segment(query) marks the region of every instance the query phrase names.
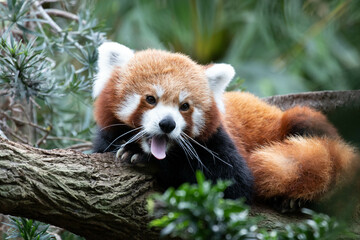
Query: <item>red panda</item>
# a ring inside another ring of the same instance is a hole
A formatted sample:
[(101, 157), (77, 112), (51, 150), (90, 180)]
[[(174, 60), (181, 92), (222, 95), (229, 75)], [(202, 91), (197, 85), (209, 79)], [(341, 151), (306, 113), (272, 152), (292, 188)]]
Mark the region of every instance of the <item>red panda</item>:
[(99, 47), (98, 72), (93, 88), (94, 106), (94, 114), (99, 130), (94, 141), (94, 152), (114, 152), (124, 162), (136, 164), (150, 162), (158, 166), (158, 180), (164, 187), (177, 186), (184, 182), (195, 183), (195, 170), (201, 169), (206, 177), (214, 181), (218, 179), (230, 179), (233, 183), (225, 192), (225, 197), (232, 198), (244, 197), (250, 204), (253, 196), (260, 199), (272, 199), (278, 198), (311, 201), (321, 197), (343, 178), (353, 165), (356, 154), (356, 150), (342, 140), (334, 127), (323, 114), (307, 107), (297, 107), (284, 111), (263, 101), (249, 93), (237, 92), (223, 92), (235, 74), (233, 67), (227, 64), (199, 65), (185, 55), (158, 50), (147, 50), (135, 52), (125, 46), (112, 42), (106, 42)]

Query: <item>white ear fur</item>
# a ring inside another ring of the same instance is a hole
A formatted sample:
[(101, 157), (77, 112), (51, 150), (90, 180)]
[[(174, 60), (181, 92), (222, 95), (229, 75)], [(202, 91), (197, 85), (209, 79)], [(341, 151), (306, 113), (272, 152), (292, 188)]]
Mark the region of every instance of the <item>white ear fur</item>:
[(134, 55), (134, 51), (125, 46), (115, 42), (104, 42), (98, 49), (98, 71), (93, 87), (93, 91), (92, 95), (94, 99), (100, 94), (110, 77), (113, 70), (116, 66), (122, 66), (126, 64)]
[(235, 75), (235, 71), (233, 67), (231, 65), (227, 64), (215, 64), (207, 69), (206, 69), (205, 73), (208, 79), (208, 80), (210, 87), (214, 94), (215, 100), (220, 111), (223, 112), (225, 111), (224, 105), (222, 99), (223, 92), (224, 92), (227, 86)]

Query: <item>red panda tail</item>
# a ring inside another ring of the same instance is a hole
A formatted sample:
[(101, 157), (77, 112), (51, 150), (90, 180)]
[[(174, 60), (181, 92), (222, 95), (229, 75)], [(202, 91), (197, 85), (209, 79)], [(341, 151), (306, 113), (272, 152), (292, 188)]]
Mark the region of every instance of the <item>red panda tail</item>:
[(292, 136), (280, 142), (276, 142), (258, 149), (252, 152), (248, 160), (249, 167), (251, 168), (255, 179), (255, 184), (256, 194), (260, 197), (268, 199), (275, 197), (285, 197), (295, 199), (301, 199), (305, 201), (310, 201), (323, 196), (335, 185), (339, 185), (354, 169), (355, 158), (357, 158), (356, 150), (339, 138), (334, 139), (326, 137), (312, 137)]
[(309, 136), (320, 136), (339, 137), (336, 129), (328, 120), (325, 115), (311, 108), (303, 106), (297, 106), (283, 112), (281, 120), (281, 131), (284, 136), (294, 135)]

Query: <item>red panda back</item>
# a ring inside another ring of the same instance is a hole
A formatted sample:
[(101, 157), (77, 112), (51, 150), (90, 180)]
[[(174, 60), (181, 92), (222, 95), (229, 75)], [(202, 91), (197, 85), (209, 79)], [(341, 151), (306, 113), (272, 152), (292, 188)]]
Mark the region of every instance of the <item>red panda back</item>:
[(283, 134), (279, 132), (280, 126), (280, 122), (283, 112), (275, 106), (270, 106), (253, 95), (245, 92), (226, 92), (224, 95), (224, 102), (226, 110), (223, 116), (223, 120), (225, 127), (231, 135), (234, 140), (236, 145), (245, 158), (256, 148), (271, 141), (278, 141), (283, 138)]

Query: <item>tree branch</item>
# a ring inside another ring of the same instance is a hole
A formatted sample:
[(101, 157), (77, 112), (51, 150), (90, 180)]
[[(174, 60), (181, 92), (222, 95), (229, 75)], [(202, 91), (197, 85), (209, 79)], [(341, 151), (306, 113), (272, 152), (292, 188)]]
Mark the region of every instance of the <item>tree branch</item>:
[[(69, 230), (88, 239), (158, 239), (158, 231), (148, 228), (149, 217), (147, 215), (146, 205), (148, 196), (158, 189), (152, 173), (143, 169), (139, 170), (128, 166), (116, 166), (113, 154), (84, 154), (70, 150), (44, 150), (13, 142), (0, 137), (0, 212), (16, 216), (22, 216), (46, 222)], [(266, 99), (267, 102), (278, 105), (285, 109), (291, 107), (295, 104), (309, 105), (325, 112), (348, 106), (360, 107), (360, 90), (355, 91), (335, 92), (320, 92), (278, 96)], [(267, 226), (275, 226), (276, 222), (288, 223), (298, 221), (299, 217), (285, 216), (263, 207), (253, 206), (253, 214), (265, 214)]]
[(66, 18), (77, 21), (79, 20), (78, 16), (69, 12), (57, 9), (45, 9), (45, 12), (50, 15), (58, 16)]
[(154, 180), (152, 175), (138, 172), (134, 169), (123, 166), (119, 167), (115, 165), (114, 158), (111, 154), (95, 154), (87, 155), (68, 150), (43, 150), (16, 143), (0, 138), (0, 209), (2, 213), (17, 216), (22, 216), (40, 220), (58, 226), (65, 228), (88, 239), (130, 239), (144, 239), (144, 235), (149, 239), (157, 239), (157, 232), (149, 229), (146, 207), (146, 199), (154, 190)]
[[(60, 33), (62, 32), (62, 28), (52, 19), (42, 6), (40, 2), (38, 1), (34, 1), (34, 5), (35, 7), (39, 12), (39, 13), (55, 31), (55, 32)], [(74, 40), (71, 36), (67, 36), (68, 40), (71, 42), (73, 42), (76, 47), (81, 50), (82, 48), (82, 47), (78, 42), (74, 41)]]
[(350, 91), (328, 91), (310, 92), (294, 94), (282, 95), (269, 97), (263, 99), (268, 103), (279, 107), (284, 110), (294, 107), (296, 105), (308, 106), (323, 112), (328, 113), (340, 108), (345, 108), (349, 107), (354, 108), (360, 108), (360, 90), (352, 90)]

